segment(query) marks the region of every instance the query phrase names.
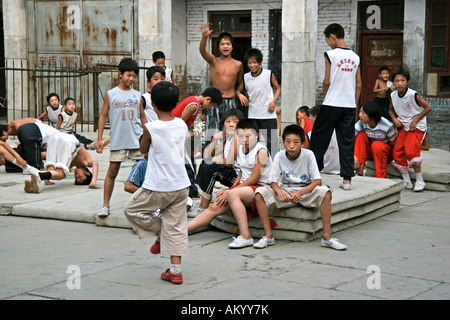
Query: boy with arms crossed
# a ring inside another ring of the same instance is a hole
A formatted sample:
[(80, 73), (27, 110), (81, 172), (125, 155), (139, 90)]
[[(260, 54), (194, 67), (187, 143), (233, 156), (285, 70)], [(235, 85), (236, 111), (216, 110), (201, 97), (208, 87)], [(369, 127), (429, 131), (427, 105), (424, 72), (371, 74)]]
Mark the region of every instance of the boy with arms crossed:
[(96, 147), (97, 153), (102, 153), (104, 145), (102, 138), (106, 120), (109, 115), (111, 131), (110, 146), (110, 162), (104, 184), (103, 208), (98, 212), (98, 217), (105, 217), (109, 215), (110, 211), (110, 200), (114, 187), (114, 183), (120, 168), (121, 162), (126, 161), (128, 152), (130, 158), (135, 159), (143, 158), (139, 151), (139, 139), (142, 134), (142, 127), (139, 109), (141, 97), (141, 93), (133, 89), (132, 86), (136, 81), (139, 70), (137, 63), (130, 58), (124, 58), (118, 65), (120, 81), (119, 85), (107, 92), (99, 119), (98, 128), (98, 141)]
[[(184, 167), (184, 149), (185, 139), (188, 132), (186, 124), (183, 120), (172, 115), (172, 111), (178, 102), (179, 90), (176, 86), (169, 82), (160, 82), (152, 89), (152, 104), (160, 120), (146, 123), (140, 146), (141, 153), (148, 153), (148, 166), (143, 186), (137, 191), (133, 195), (127, 203), (124, 210), (126, 216), (140, 239), (155, 233), (160, 233), (161, 252), (170, 255), (171, 267), (161, 274), (161, 278), (176, 284), (181, 284), (183, 280), (181, 270), (181, 256), (187, 254), (188, 248), (187, 219), (186, 204), (190, 182)], [(152, 214), (160, 208), (160, 219)]]

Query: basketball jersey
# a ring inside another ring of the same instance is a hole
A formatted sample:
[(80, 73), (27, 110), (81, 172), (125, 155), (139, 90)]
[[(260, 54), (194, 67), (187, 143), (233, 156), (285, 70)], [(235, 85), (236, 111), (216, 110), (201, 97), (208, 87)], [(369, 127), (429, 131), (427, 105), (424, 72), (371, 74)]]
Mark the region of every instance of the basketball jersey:
[[(257, 155), (260, 150), (263, 149), (268, 151), (266, 147), (260, 143), (258, 141), (255, 146), (246, 154), (244, 152), (245, 150), (243, 145), (239, 146), (238, 153), (235, 163), (236, 167), (238, 167), (242, 173), (241, 179), (240, 183), (244, 181), (250, 177), (256, 164)], [(268, 162), (266, 166), (262, 169), (261, 175), (259, 179), (258, 184), (267, 184), (268, 182), (271, 164), (273, 162), (269, 154), (268, 158)]]
[(55, 127), (58, 121), (58, 117), (63, 107), (62, 105), (59, 105), (57, 109), (55, 111), (50, 105), (46, 107), (47, 112), (47, 116), (52, 126)]
[(176, 117), (181, 118), (187, 107), (193, 104), (197, 105), (196, 106), (196, 111), (190, 116), (186, 122), (187, 127), (190, 128), (191, 126), (194, 122), (197, 116), (200, 109), (200, 104), (197, 96), (192, 96), (185, 99), (177, 105), (173, 111), (172, 110), (172, 115)]
[(62, 117), (62, 122), (60, 127), (60, 131), (64, 132), (69, 133), (74, 131), (74, 128), (77, 117), (77, 113), (75, 112), (72, 113), (72, 115), (70, 115), (65, 112), (61, 112), (60, 116)]
[(355, 93), (356, 95), (356, 76), (360, 61), (359, 56), (351, 50), (346, 48), (336, 48), (326, 52), (325, 55), (331, 65), (330, 74), (330, 85), (322, 105), (337, 107), (356, 108)]
[[(407, 88), (406, 93), (400, 97), (397, 90), (391, 93), (392, 104), (400, 122), (401, 122), (405, 130), (409, 131), (410, 124), (413, 119), (423, 111), (423, 107), (420, 106), (417, 101), (417, 96), (419, 95), (414, 89)], [(424, 117), (416, 124), (416, 128), (422, 131), (426, 131), (427, 125), (426, 117)]]
[(148, 162), (145, 180), (142, 187), (148, 190), (163, 192), (168, 192), (180, 190), (190, 186), (190, 183), (185, 166), (184, 153), (185, 138), (188, 132), (185, 122), (179, 118), (175, 118), (170, 121), (164, 121), (158, 120), (153, 122), (149, 122), (145, 124), (151, 136), (151, 141), (148, 153)]
[(139, 139), (143, 132), (139, 114), (139, 105), (141, 97), (141, 93), (133, 89), (127, 90), (123, 90), (118, 87), (116, 87), (108, 91), (109, 105), (109, 116), (111, 132), (110, 148), (112, 151), (124, 149), (139, 149)]
[(269, 112), (268, 107), (269, 103), (274, 99), (274, 95), (273, 90), (271, 83), (272, 71), (265, 69), (261, 69), (261, 73), (256, 76), (252, 76), (251, 72), (244, 74), (244, 84), (249, 97), (248, 118), (255, 119), (269, 119), (276, 118), (276, 112)]
[(143, 96), (145, 102), (144, 111), (146, 117), (149, 123), (150, 122), (158, 120), (158, 117), (151, 103), (151, 93), (149, 92), (147, 92), (142, 95), (142, 98)]

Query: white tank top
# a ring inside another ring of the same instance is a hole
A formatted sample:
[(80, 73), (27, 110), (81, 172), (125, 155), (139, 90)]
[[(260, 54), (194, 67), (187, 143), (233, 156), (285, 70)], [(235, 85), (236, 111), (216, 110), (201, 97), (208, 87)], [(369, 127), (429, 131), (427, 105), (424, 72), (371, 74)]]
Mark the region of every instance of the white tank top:
[(180, 190), (190, 186), (190, 181), (185, 168), (184, 153), (185, 138), (188, 132), (186, 124), (181, 118), (175, 118), (170, 121), (163, 121), (159, 120), (151, 122), (147, 122), (145, 125), (151, 136), (151, 142), (148, 153), (148, 163), (144, 182), (142, 187), (149, 190), (163, 192), (168, 192)]
[[(394, 109), (398, 117), (398, 119), (402, 124), (405, 130), (409, 131), (410, 124), (413, 119), (423, 111), (423, 107), (418, 104), (416, 98), (419, 94), (413, 89), (407, 88), (406, 92), (401, 98), (399, 95), (397, 90), (391, 93), (391, 98)], [(417, 123), (416, 128), (422, 131), (427, 131), (427, 124), (426, 117), (424, 117)]]
[(250, 71), (244, 75), (244, 84), (246, 89), (249, 96), (249, 101), (248, 118), (255, 119), (269, 119), (276, 118), (276, 112), (269, 112), (268, 107), (269, 103), (274, 99), (273, 87), (272, 89), (271, 80), (272, 72), (266, 69), (262, 69), (259, 75), (253, 76)]
[(63, 107), (62, 105), (59, 105), (57, 109), (55, 111), (50, 105), (46, 107), (47, 113), (48, 118), (52, 126), (55, 127), (58, 121), (58, 117)]
[(145, 104), (144, 111), (146, 117), (149, 123), (150, 122), (158, 120), (158, 117), (151, 103), (151, 93), (147, 92), (142, 95), (142, 96), (145, 100)]
[(331, 64), (330, 75), (330, 87), (329, 87), (322, 105), (338, 107), (356, 108), (355, 93), (356, 95), (356, 76), (360, 61), (359, 56), (350, 49), (342, 48), (337, 48), (328, 51), (324, 54)]
[(140, 120), (139, 105), (141, 98), (141, 93), (133, 89), (127, 90), (121, 90), (118, 86), (108, 91), (109, 105), (109, 115), (111, 134), (110, 148), (112, 151), (124, 149), (139, 149), (139, 139), (143, 132), (142, 125)]
[(60, 131), (64, 132), (69, 133), (74, 131), (74, 128), (77, 117), (77, 113), (75, 112), (72, 113), (72, 115), (69, 115), (65, 112), (61, 112), (60, 116), (62, 117), (62, 122), (60, 127)]
[[(235, 162), (236, 166), (241, 170), (242, 174), (240, 182), (243, 182), (251, 176), (253, 169), (256, 163), (256, 158), (258, 153), (261, 149), (268, 150), (265, 146), (258, 142), (246, 155), (244, 152), (244, 145), (239, 146), (237, 158)], [(267, 184), (269, 176), (271, 163), (273, 162), (269, 154), (268, 159), (268, 164), (264, 168), (259, 179), (258, 184)]]

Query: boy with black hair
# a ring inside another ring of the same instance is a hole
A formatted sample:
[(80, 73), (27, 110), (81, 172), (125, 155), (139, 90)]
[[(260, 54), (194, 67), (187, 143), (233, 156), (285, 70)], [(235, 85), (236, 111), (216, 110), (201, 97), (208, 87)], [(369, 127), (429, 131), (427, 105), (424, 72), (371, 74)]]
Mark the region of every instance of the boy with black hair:
[(60, 99), (57, 93), (51, 93), (46, 97), (48, 104), (44, 109), (43, 113), (37, 118), (38, 120), (43, 121), (44, 116), (47, 116), (49, 121), (50, 121), (51, 126), (55, 127), (58, 121), (58, 117), (61, 112), (63, 108), (63, 107), (60, 103)]
[(233, 237), (233, 241), (229, 244), (229, 248), (241, 248), (253, 245), (253, 239), (250, 234), (247, 219), (256, 215), (256, 207), (254, 201), (254, 193), (257, 187), (268, 183), (268, 177), (272, 160), (266, 147), (258, 142), (258, 128), (255, 122), (250, 119), (244, 119), (238, 123), (236, 131), (240, 142), (237, 158), (235, 164), (239, 171), (234, 184), (228, 190), (222, 190), (217, 193), (217, 199), (209, 208), (202, 212), (189, 222), (188, 231), (191, 232), (200, 227), (208, 224), (216, 217), (230, 210), (233, 212), (239, 227), (240, 233), (239, 237)]
[(313, 152), (307, 149), (303, 148), (305, 141), (305, 133), (303, 129), (297, 125), (289, 125), (283, 131), (282, 138), (285, 149), (278, 152), (274, 158), (269, 177), (270, 186), (266, 186), (256, 189), (255, 194), (256, 206), (265, 231), (265, 236), (253, 246), (257, 248), (263, 248), (274, 244), (274, 240), (271, 229), (268, 212), (268, 208), (272, 206), (276, 206), (276, 208), (288, 208), (296, 206), (299, 204), (305, 207), (320, 208), (322, 218), (323, 234), (321, 246), (332, 248), (338, 250), (345, 250), (347, 247), (339, 242), (338, 239), (331, 238), (331, 189), (327, 186), (322, 186), (322, 181)]
[[(161, 279), (180, 285), (183, 281), (181, 270), (181, 256), (187, 254), (188, 246), (186, 200), (190, 183), (184, 165), (184, 149), (185, 139), (188, 132), (187, 127), (184, 121), (172, 115), (172, 111), (178, 102), (179, 90), (176, 86), (169, 82), (163, 82), (156, 84), (152, 90), (152, 104), (160, 120), (146, 123), (143, 135), (140, 144), (140, 151), (144, 154), (148, 152), (148, 166), (145, 179), (141, 188), (133, 194), (125, 206), (124, 213), (140, 239), (158, 232), (160, 234), (161, 252), (170, 255), (171, 267), (161, 274)], [(160, 217), (156, 217), (152, 214), (160, 208)]]
[(356, 108), (360, 98), (362, 86), (360, 68), (360, 60), (359, 56), (347, 47), (344, 38), (345, 31), (341, 25), (334, 23), (327, 26), (324, 31), (326, 43), (332, 48), (325, 53), (325, 76), (323, 82), (323, 93), (325, 97), (321, 110), (317, 116), (312, 132), (312, 138), (309, 149), (313, 151), (316, 158), (319, 170), (323, 169), (323, 163), (324, 155), (328, 148), (333, 131), (336, 129), (338, 143), (339, 147), (340, 171), (340, 176), (344, 179), (339, 186), (345, 190), (352, 190), (351, 179), (354, 175), (354, 139), (355, 141), (354, 129)]
[(140, 115), (140, 109), (141, 93), (131, 88), (136, 81), (139, 71), (138, 63), (130, 58), (125, 58), (120, 61), (118, 68), (118, 72), (120, 80), (119, 85), (108, 91), (105, 95), (104, 102), (98, 123), (98, 139), (96, 149), (97, 153), (102, 153), (104, 145), (102, 139), (104, 129), (107, 118), (109, 115), (111, 136), (110, 139), (110, 162), (104, 184), (103, 206), (98, 213), (98, 217), (107, 217), (110, 213), (110, 201), (114, 187), (114, 183), (120, 168), (121, 162), (125, 161), (129, 157), (135, 160), (140, 160), (142, 156), (139, 151), (139, 138), (143, 133)]
[(177, 85), (175, 81), (175, 78), (173, 74), (173, 70), (165, 65), (165, 60), (166, 58), (164, 52), (160, 51), (156, 51), (152, 53), (152, 58), (155, 65), (161, 67), (165, 72), (164, 81), (168, 81), (174, 83), (172, 84)]
[(147, 86), (146, 90), (147, 92), (143, 94), (140, 104), (140, 116), (143, 127), (146, 122), (154, 121), (158, 119), (156, 114), (151, 104), (151, 91), (155, 84), (162, 81), (165, 81), (165, 73), (164, 69), (160, 66), (153, 66), (148, 69), (146, 73), (147, 81)]
[[(248, 106), (248, 118), (256, 121), (260, 132), (264, 139), (271, 156), (273, 157), (278, 150), (278, 127), (276, 109), (276, 103), (281, 93), (281, 89), (275, 76), (271, 70), (263, 69), (261, 65), (263, 60), (263, 56), (260, 50), (255, 48), (251, 48), (245, 52), (244, 62), (248, 67), (250, 71), (244, 74), (243, 81), (239, 86), (236, 93), (242, 105)], [(248, 95), (248, 99), (243, 93), (244, 88)]]

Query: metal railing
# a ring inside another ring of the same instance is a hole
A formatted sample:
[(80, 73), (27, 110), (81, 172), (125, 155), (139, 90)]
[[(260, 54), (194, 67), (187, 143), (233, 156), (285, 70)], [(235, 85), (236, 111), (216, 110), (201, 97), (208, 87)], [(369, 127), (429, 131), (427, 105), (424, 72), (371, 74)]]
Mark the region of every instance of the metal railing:
[[(26, 62), (10, 60), (5, 60), (5, 67), (0, 67), (0, 72), (5, 72), (5, 79), (6, 97), (2, 97), (2, 103), (6, 108), (6, 121), (9, 122), (19, 118), (37, 118), (48, 104), (47, 99), (48, 94), (55, 93), (60, 97), (60, 103), (63, 104), (65, 98), (70, 97), (75, 99), (78, 116), (77, 123), (77, 131), (96, 131), (105, 93), (119, 83), (117, 65), (95, 65), (92, 69), (82, 70), (55, 68), (39, 68), (35, 69), (24, 66)], [(135, 89), (145, 93), (145, 70), (141, 70)], [(139, 69), (147, 69), (142, 67)]]

